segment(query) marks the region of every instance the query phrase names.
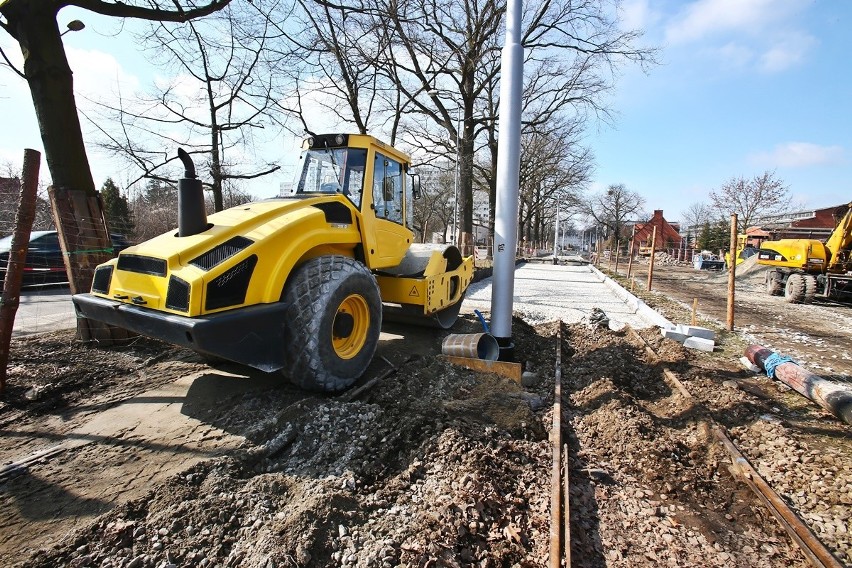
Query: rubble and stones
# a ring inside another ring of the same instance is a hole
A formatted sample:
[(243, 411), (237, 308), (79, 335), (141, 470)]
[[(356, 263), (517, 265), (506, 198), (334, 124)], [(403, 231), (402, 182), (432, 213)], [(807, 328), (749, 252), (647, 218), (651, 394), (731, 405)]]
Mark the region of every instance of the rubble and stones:
[[(143, 497), (103, 504), (107, 511), (74, 528), (59, 532), (52, 543), (27, 552), (27, 537), (45, 529), (48, 517), (31, 514), (21, 526), (4, 522), (0, 551), (12, 566), (97, 566), (110, 567), (221, 566), (275, 567), (288, 566), (547, 566), (551, 452), (546, 431), (551, 421), (556, 322), (531, 324), (516, 317), (512, 326), (518, 359), (541, 380), (526, 388), (495, 376), (454, 367), (436, 358), (405, 353), (414, 347), (396, 341), (398, 370), (355, 400), (297, 393), (282, 386), (257, 388), (223, 401), (213, 399), (197, 416), (227, 432), (245, 437), (242, 449), (200, 463), (148, 488)], [(575, 566), (808, 566), (804, 557), (748, 488), (730, 475), (727, 457), (705, 427), (707, 416), (726, 428), (749, 459), (843, 563), (852, 563), (849, 529), (852, 507), (849, 428), (767, 378), (742, 369), (735, 358), (725, 358), (734, 336), (719, 337), (721, 353), (695, 353), (649, 329), (638, 332), (661, 356), (653, 360), (629, 332), (578, 323), (563, 329), (563, 434), (569, 445), (572, 550)], [(69, 332), (16, 342), (9, 394), (0, 404), (0, 420), (8, 433), (20, 425), (44, 439), (61, 437), (68, 423), (78, 423), (131, 394), (140, 394), (154, 381), (168, 381), (206, 367), (194, 354), (145, 340), (120, 351), (92, 350), (75, 342)], [(11, 511), (48, 491), (58, 519), (68, 514), (64, 481), (86, 473), (73, 469), (73, 454), (35, 464), (27, 474), (2, 483), (0, 513)], [(663, 365), (675, 371), (707, 415), (700, 414), (662, 376)], [(108, 461), (112, 454), (104, 451), (103, 468), (122, 468), (131, 484), (149, 463)], [(108, 444), (95, 441), (86, 448), (90, 459)], [(14, 439), (16, 455), (26, 455), (27, 439)], [(465, 332), (479, 329), (472, 315), (460, 323)], [(204, 375), (208, 381), (228, 379), (211, 368)]]

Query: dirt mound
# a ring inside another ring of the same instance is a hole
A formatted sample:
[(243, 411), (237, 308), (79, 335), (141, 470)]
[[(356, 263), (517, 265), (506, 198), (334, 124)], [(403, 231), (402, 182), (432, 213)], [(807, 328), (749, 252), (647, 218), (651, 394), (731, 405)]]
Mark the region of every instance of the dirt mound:
[[(515, 318), (512, 326), (517, 358), (539, 374), (540, 383), (525, 389), (508, 379), (455, 367), (434, 356), (409, 356), (398, 369), (355, 400), (304, 393), (280, 385), (244, 392), (199, 414), (205, 424), (246, 435), (245, 444), (227, 456), (203, 461), (151, 486), (145, 498), (104, 503), (107, 513), (29, 557), (5, 555), (11, 565), (156, 568), (174, 566), (236, 567), (343, 566), (361, 568), (405, 566), (522, 567), (546, 566), (549, 552), (551, 449), (547, 434), (551, 417), (557, 323), (532, 327)], [(632, 331), (577, 325), (562, 328), (564, 439), (568, 442), (573, 566), (806, 566), (804, 559), (744, 485), (730, 477), (727, 457), (707, 432), (707, 415), (738, 434), (751, 434), (742, 445), (765, 457), (775, 485), (809, 518), (822, 519), (820, 535), (845, 561), (852, 546), (841, 524), (848, 509), (849, 466), (842, 450), (816, 452), (815, 433), (831, 429), (820, 413), (792, 409), (755, 386), (746, 391), (721, 382), (743, 374), (709, 355), (699, 357), (651, 329), (640, 333), (662, 356), (652, 359)], [(797, 468), (780, 465), (791, 439), (807, 476), (830, 471), (832, 492), (822, 489), (822, 477), (803, 486)], [(663, 365), (679, 373), (704, 410), (699, 411), (665, 381)], [(123, 468), (129, 480), (145, 473), (146, 461), (115, 463), (105, 451), (103, 468)], [(806, 426), (798, 430), (760, 427), (766, 415), (786, 413), (786, 419)], [(6, 538), (26, 542), (26, 530), (39, 531), (38, 520), (28, 519), (24, 530), (6, 525)], [(60, 464), (44, 475), (59, 487), (75, 470)], [(14, 479), (4, 485), (8, 509), (23, 501)], [(54, 490), (57, 510), (64, 511), (64, 494)], [(79, 367), (88, 364), (80, 353), (67, 359)], [(833, 443), (838, 446), (843, 430), (835, 429)], [(103, 446), (85, 446), (92, 457)], [(475, 327), (472, 317), (461, 326)]]
[(755, 254), (736, 266), (736, 278), (747, 280), (764, 282), (765, 274), (769, 267), (757, 263), (757, 255)]

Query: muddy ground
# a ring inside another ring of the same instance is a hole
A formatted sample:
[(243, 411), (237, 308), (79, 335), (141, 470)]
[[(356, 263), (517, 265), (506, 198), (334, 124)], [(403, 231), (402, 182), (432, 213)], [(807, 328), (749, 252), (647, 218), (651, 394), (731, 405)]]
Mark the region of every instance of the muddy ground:
[[(582, 325), (564, 326), (561, 346), (556, 344), (557, 323), (534, 326), (514, 320), (517, 359), (539, 375), (539, 383), (525, 388), (502, 377), (456, 368), (436, 356), (443, 332), (388, 326), (369, 377), (384, 377), (361, 395), (320, 396), (298, 391), (279, 378), (232, 365), (208, 367), (192, 353), (143, 338), (126, 347), (104, 350), (82, 345), (67, 331), (18, 340), (13, 343), (9, 388), (0, 401), (0, 456), (5, 464), (48, 449), (47, 454), (0, 475), (0, 558), (9, 566), (545, 566), (548, 559), (551, 448), (548, 441), (557, 346), (563, 360), (563, 423), (570, 456), (572, 559), (575, 566), (807, 566), (806, 560), (760, 503), (729, 471), (730, 460), (710, 434), (711, 424), (723, 425), (754, 464), (844, 564), (852, 564), (852, 442), (849, 428), (773, 381), (743, 370), (736, 360), (752, 339), (805, 358), (841, 379), (851, 370), (838, 339), (836, 359), (814, 347), (821, 338), (827, 345), (838, 330), (814, 328), (813, 310), (788, 310), (755, 297), (754, 305), (770, 305), (768, 313), (739, 321), (751, 336), (721, 334), (715, 354), (692, 352), (650, 330), (639, 332), (661, 355), (653, 358), (635, 333)], [(687, 321), (692, 285), (703, 292), (698, 311), (712, 319), (719, 276), (656, 268), (660, 292), (668, 277), (679, 293), (642, 295), (673, 321)], [(674, 371), (696, 399), (688, 400), (666, 381), (663, 369)], [(479, 331), (476, 319), (467, 316), (453, 332)], [(784, 313), (784, 329), (769, 323), (774, 312)], [(848, 314), (835, 316), (849, 334)], [(737, 300), (752, 307), (747, 291)], [(810, 338), (797, 344), (792, 335)]]
[[(818, 299), (811, 304), (789, 304), (781, 297), (768, 295), (765, 290), (765, 267), (756, 264), (756, 256), (737, 266), (735, 286), (735, 328), (748, 342), (760, 344), (790, 357), (823, 377), (852, 382), (852, 305)], [(724, 271), (706, 270), (698, 271), (683, 263), (677, 265), (665, 264), (665, 255), (660, 255), (663, 261), (655, 265), (652, 293), (646, 293), (649, 262), (642, 261), (635, 264), (632, 274), (635, 278), (634, 292), (647, 300), (666, 316), (669, 312), (679, 317), (689, 317), (684, 310), (692, 310), (693, 300), (698, 299), (698, 316), (706, 324), (724, 327), (727, 321), (727, 299), (728, 273)], [(626, 279), (627, 265), (621, 262), (616, 277), (612, 266), (604, 262), (599, 268), (614, 275), (626, 288), (631, 286)]]

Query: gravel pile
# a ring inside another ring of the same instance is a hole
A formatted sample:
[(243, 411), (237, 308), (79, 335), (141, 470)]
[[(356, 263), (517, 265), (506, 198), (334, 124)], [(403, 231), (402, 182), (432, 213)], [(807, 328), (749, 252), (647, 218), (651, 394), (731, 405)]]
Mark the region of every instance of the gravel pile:
[[(107, 568), (343, 566), (352, 567), (535, 567), (548, 565), (551, 448), (548, 439), (551, 416), (557, 323), (532, 325), (516, 317), (512, 326), (517, 358), (540, 379), (527, 389), (499, 376), (454, 367), (437, 357), (412, 358), (356, 400), (321, 396), (283, 396), (283, 390), (248, 392), (203, 419), (228, 431), (246, 431), (245, 447), (227, 456), (200, 463), (154, 487), (146, 497), (120, 504), (55, 545), (14, 561), (23, 566), (95, 566)], [(563, 327), (563, 438), (568, 442), (572, 565), (596, 567), (723, 566), (808, 566), (803, 556), (747, 487), (730, 475), (728, 456), (712, 438), (708, 424), (712, 420), (730, 430), (743, 451), (844, 562), (850, 562), (850, 447), (848, 430), (761, 377), (755, 378), (715, 355), (694, 353), (648, 329), (639, 332), (661, 355), (652, 360), (631, 331), (580, 323)], [(697, 400), (689, 401), (665, 382), (663, 365), (677, 373)], [(83, 350), (68, 365), (88, 366)]]
[(753, 465), (766, 480), (805, 521), (820, 539), (844, 562), (852, 565), (852, 463), (849, 459), (849, 443), (838, 446), (802, 440), (795, 430), (784, 425), (782, 421), (768, 413), (750, 425), (737, 428), (733, 432), (739, 445), (752, 459)]
[(663, 251), (655, 252), (655, 265), (676, 266), (692, 266), (692, 263), (684, 260), (678, 260), (678, 258), (669, 254), (669, 253)]
[[(228, 457), (205, 462), (155, 488), (148, 497), (123, 504), (57, 546), (37, 552), (23, 566), (88, 566), (145, 568), (167, 566), (347, 566), (374, 567), (444, 565), (463, 566), (543, 566), (548, 555), (550, 450), (542, 423), (547, 394), (527, 391), (507, 379), (458, 369), (436, 358), (412, 360), (360, 399), (349, 403), (332, 397), (308, 397), (269, 415), (254, 393), (210, 419), (228, 428), (229, 421), (243, 425), (246, 419), (235, 408), (253, 411), (257, 423), (248, 437), (256, 442)], [(516, 322), (518, 354), (552, 367), (555, 351), (552, 325), (539, 332), (521, 322)]]
[[(635, 305), (630, 305), (610, 288), (589, 265), (558, 265), (528, 263), (516, 269), (513, 291), (513, 308), (515, 314), (531, 324), (537, 324), (562, 320), (569, 324), (589, 321), (596, 309), (604, 311), (616, 328), (627, 324), (636, 329), (647, 328), (655, 324), (637, 313)], [(493, 278), (489, 278), (469, 286), (463, 308), (466, 311), (479, 310), (486, 314), (491, 310)]]

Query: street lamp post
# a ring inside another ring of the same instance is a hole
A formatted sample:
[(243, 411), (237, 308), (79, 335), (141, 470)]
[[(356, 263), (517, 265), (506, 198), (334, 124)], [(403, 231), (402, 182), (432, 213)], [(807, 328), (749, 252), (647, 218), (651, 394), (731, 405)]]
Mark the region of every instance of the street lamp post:
[(71, 31), (80, 31), (85, 28), (85, 24), (79, 20), (73, 20), (67, 23), (67, 29), (59, 35), (62, 36)]
[(555, 224), (554, 247), (553, 260), (553, 264), (556, 265), (558, 264), (559, 240), (559, 200), (557, 199), (556, 217)]
[(457, 219), (458, 215), (458, 191), (460, 171), (460, 155), (461, 133), (461, 115), (460, 117), (461, 106), (458, 106), (456, 115), (457, 131), (455, 164), (454, 179), (454, 199), (453, 222), (452, 241), (458, 247)]

